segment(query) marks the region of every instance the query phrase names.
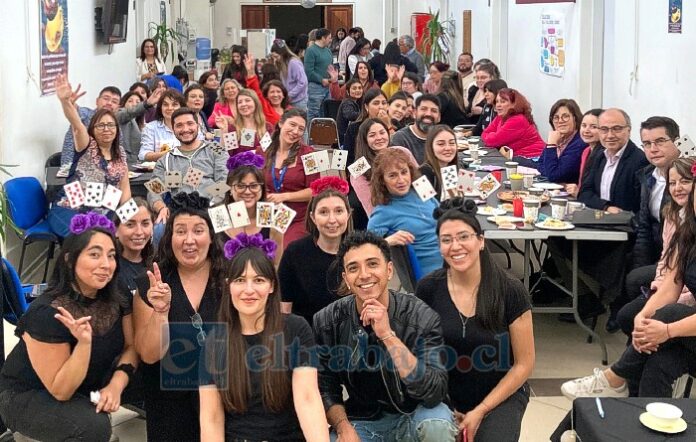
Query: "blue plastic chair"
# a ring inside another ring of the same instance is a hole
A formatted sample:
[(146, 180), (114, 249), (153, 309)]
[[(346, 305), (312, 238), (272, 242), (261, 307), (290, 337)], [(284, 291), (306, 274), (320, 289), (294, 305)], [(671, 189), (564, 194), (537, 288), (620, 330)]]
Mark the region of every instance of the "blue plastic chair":
[(20, 237), (23, 241), (18, 273), (21, 279), (26, 247), (35, 242), (50, 242), (42, 282), (46, 281), (49, 263), (53, 257), (56, 245), (60, 243), (60, 238), (52, 231), (46, 218), (48, 211), (48, 203), (43, 188), (37, 179), (33, 177), (18, 177), (7, 181), (4, 185), (6, 195), (9, 206), (9, 214), (14, 224), (21, 230)]
[(0, 264), (2, 272), (1, 285), (3, 293), (3, 318), (13, 325), (17, 325), (17, 322), (29, 307), (33, 285), (22, 285), (20, 278), (14, 268), (5, 258), (1, 258)]

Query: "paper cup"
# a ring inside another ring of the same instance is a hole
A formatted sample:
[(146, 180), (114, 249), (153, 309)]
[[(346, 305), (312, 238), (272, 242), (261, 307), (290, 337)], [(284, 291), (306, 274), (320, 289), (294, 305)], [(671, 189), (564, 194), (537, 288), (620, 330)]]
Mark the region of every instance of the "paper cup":
[(676, 424), (682, 416), (682, 410), (671, 404), (659, 402), (655, 402), (647, 405), (646, 410), (653, 418), (655, 423), (662, 428), (669, 428)]
[(523, 206), (524, 222), (528, 224), (533, 224), (537, 221), (539, 214), (540, 200), (533, 198), (524, 198), (523, 201)]
[(572, 215), (575, 211), (582, 210), (586, 207), (584, 203), (576, 201), (569, 201), (567, 205), (567, 213), (568, 215)]
[(550, 201), (552, 218), (560, 220), (564, 220), (566, 213), (567, 205), (568, 201), (566, 199), (556, 198), (552, 198)]
[(530, 196), (532, 196), (536, 197), (540, 199), (542, 198), (546, 190), (534, 187), (530, 187), (528, 190)]
[(479, 150), (475, 148), (472, 146), (469, 150), (469, 154), (471, 158), (475, 161), (478, 161), (479, 159)]
[(531, 188), (533, 186), (534, 182), (534, 175), (530, 174), (524, 174), (523, 177), (523, 185), (525, 189)]
[(510, 179), (510, 186), (512, 191), (519, 191), (523, 190), (523, 178), (516, 178), (514, 179)]
[(510, 176), (517, 173), (518, 162), (509, 161), (504, 163), (505, 170), (506, 174), (506, 179), (510, 181)]

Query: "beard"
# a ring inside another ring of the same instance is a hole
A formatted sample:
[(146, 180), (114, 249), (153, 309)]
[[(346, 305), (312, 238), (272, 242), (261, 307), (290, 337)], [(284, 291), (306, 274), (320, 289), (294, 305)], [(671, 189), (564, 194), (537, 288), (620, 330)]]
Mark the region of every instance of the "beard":
[(428, 133), (429, 129), (435, 125), (435, 124), (432, 120), (428, 121), (424, 121), (423, 119), (417, 118), (415, 121), (416, 126), (420, 131), (424, 133)]

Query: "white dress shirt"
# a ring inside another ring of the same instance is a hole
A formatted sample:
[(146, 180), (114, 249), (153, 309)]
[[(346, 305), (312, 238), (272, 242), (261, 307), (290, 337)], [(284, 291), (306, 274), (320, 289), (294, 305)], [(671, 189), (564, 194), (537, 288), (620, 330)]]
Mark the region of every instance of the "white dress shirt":
[(655, 178), (656, 182), (651, 190), (649, 205), (650, 213), (656, 220), (660, 220), (660, 210), (662, 203), (663, 196), (666, 186), (666, 178), (662, 174), (658, 168), (654, 168), (652, 175)]
[(604, 151), (606, 162), (601, 176), (600, 193), (600, 198), (607, 201), (611, 201), (611, 186), (621, 157), (625, 151), (626, 145), (618, 151), (615, 155), (611, 155), (608, 150)]

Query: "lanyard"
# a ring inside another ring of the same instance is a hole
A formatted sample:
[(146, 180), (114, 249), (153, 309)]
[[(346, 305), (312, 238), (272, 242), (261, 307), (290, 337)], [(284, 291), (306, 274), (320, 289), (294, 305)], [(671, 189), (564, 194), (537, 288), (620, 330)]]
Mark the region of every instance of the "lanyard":
[(275, 156), (273, 156), (272, 161), (271, 174), (274, 188), (276, 192), (280, 192), (288, 167), (287, 165), (280, 169), (280, 173), (278, 178), (276, 177), (275, 168)]

